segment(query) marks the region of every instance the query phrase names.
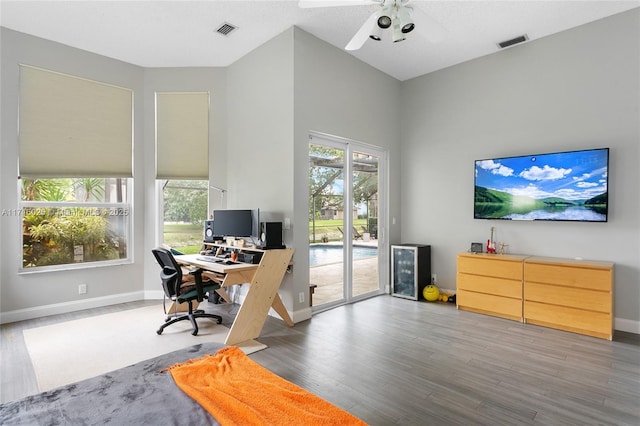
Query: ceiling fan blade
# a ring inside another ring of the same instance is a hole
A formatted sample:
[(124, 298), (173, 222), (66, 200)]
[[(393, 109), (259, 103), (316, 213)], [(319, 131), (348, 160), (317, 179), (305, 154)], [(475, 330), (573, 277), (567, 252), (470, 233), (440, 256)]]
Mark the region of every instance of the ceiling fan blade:
[(300, 8), (312, 8), (327, 7), (350, 6), (359, 6), (364, 5), (377, 4), (381, 3), (381, 0), (299, 0), (298, 4)]
[(345, 48), (345, 50), (357, 50), (361, 48), (371, 34), (373, 28), (376, 23), (378, 16), (378, 10), (369, 16), (369, 17), (350, 41)]
[(438, 43), (444, 40), (447, 34), (447, 30), (437, 21), (420, 9), (413, 7), (407, 7), (411, 12), (411, 17), (413, 18), (417, 31), (433, 43)]

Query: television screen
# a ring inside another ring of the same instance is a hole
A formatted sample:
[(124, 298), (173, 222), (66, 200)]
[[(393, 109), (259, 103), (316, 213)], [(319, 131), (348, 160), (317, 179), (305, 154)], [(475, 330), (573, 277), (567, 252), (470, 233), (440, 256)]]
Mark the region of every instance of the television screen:
[(251, 237), (254, 232), (254, 222), (252, 210), (214, 210), (213, 226), (215, 235), (224, 237), (228, 236), (239, 237)]
[(474, 219), (529, 220), (606, 222), (608, 217), (608, 148), (480, 160), (475, 160)]

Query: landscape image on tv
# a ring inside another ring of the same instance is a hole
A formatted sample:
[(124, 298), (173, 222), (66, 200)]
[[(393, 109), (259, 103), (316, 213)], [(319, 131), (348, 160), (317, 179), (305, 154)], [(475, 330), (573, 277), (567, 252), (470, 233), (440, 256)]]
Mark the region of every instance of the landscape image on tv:
[(544, 220), (606, 222), (608, 211), (608, 148), (481, 160), (475, 162), (474, 218), (482, 219), (527, 220)]

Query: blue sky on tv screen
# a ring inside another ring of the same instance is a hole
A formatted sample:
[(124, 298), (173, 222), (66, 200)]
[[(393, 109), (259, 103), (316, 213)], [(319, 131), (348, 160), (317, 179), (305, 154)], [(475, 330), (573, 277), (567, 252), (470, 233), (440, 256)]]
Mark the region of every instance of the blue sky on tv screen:
[(592, 150), (536, 155), (487, 160), (479, 160), (475, 162), (475, 185), (499, 191), (506, 192), (515, 196), (525, 196), (537, 199), (552, 197), (557, 197), (569, 200), (587, 200), (607, 191), (607, 156), (608, 150), (604, 149)]

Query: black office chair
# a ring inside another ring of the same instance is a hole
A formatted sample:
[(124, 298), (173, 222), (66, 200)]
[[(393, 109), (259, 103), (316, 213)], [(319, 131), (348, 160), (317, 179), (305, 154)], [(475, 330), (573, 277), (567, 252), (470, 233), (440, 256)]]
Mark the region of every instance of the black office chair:
[(212, 293), (221, 286), (213, 281), (202, 281), (202, 269), (197, 269), (190, 272), (188, 276), (183, 276), (182, 269), (174, 257), (170, 250), (163, 248), (156, 248), (151, 251), (162, 269), (160, 276), (166, 297), (172, 301), (177, 309), (177, 305), (184, 302), (188, 303), (188, 313), (182, 314), (177, 312), (168, 316), (165, 321), (157, 331), (158, 335), (162, 334), (165, 328), (179, 321), (186, 320), (190, 320), (192, 327), (192, 335), (197, 335), (198, 331), (197, 318), (211, 318), (216, 319), (219, 325), (222, 321), (222, 317), (217, 315), (206, 313), (201, 310), (194, 310), (192, 301), (196, 300), (201, 302), (208, 297), (204, 293)]

